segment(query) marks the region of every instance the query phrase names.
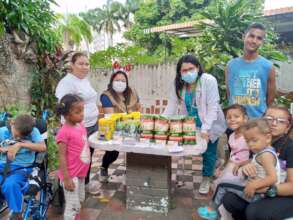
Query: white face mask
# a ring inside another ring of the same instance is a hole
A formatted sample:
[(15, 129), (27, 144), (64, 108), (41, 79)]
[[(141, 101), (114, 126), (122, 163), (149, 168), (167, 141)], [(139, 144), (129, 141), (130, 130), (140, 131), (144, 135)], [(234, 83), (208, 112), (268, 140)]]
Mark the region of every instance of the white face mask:
[(121, 93), (125, 91), (126, 87), (126, 82), (118, 81), (113, 81), (113, 84), (112, 84), (114, 91), (118, 92), (116, 93)]

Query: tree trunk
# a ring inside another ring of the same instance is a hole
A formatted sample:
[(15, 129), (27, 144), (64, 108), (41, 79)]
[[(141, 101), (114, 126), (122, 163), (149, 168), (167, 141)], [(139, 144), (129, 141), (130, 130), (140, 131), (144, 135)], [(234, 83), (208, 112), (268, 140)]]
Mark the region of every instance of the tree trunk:
[(107, 35), (108, 47), (112, 47), (113, 45), (113, 34), (111, 33), (107, 33)]

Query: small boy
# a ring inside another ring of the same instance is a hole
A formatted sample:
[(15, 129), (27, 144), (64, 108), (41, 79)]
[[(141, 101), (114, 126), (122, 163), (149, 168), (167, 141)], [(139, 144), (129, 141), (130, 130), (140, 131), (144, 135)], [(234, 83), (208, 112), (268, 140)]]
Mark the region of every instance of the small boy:
[(0, 143), (1, 141), (0, 151), (0, 205), (5, 199), (7, 203), (10, 211), (9, 220), (21, 219), (22, 206), (23, 202), (23, 193), (24, 187), (27, 181), (27, 176), (31, 173), (33, 164), (35, 159), (35, 152), (42, 152), (46, 150), (46, 146), (38, 129), (34, 127), (34, 119), (29, 115), (24, 114), (16, 117), (11, 123), (11, 127), (0, 127)]

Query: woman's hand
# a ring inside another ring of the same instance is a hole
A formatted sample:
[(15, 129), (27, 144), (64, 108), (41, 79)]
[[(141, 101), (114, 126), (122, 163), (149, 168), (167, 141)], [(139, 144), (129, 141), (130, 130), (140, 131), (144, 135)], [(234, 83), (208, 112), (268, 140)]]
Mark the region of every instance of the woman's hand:
[(200, 135), (203, 139), (205, 139), (208, 144), (209, 141), (209, 135), (206, 133), (201, 132)]
[(257, 173), (255, 165), (251, 163), (249, 163), (243, 166), (242, 167), (242, 173), (247, 176), (250, 177), (256, 177), (257, 175)]
[(72, 179), (73, 178), (65, 178), (64, 181), (64, 188), (68, 191), (74, 191), (75, 187), (75, 185)]

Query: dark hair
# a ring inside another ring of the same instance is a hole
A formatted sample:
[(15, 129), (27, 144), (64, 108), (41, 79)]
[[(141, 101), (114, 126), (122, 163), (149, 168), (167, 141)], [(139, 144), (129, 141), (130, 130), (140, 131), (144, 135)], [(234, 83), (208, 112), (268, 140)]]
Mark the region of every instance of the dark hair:
[(73, 104), (79, 102), (83, 101), (83, 99), (77, 95), (71, 94), (66, 94), (66, 95), (62, 97), (60, 101), (56, 106), (56, 112), (58, 116), (62, 115), (64, 116), (68, 114)]
[(22, 137), (25, 137), (31, 134), (32, 131), (35, 124), (35, 121), (33, 117), (27, 114), (23, 114), (18, 116), (17, 116), (12, 122), (14, 129), (18, 131)]
[(129, 86), (128, 78), (127, 74), (123, 71), (121, 70), (119, 70), (115, 72), (111, 75), (110, 81), (108, 85), (108, 90), (117, 102), (119, 101), (119, 97), (116, 92), (113, 88), (113, 82), (115, 78), (118, 74), (122, 74), (125, 77), (126, 81), (126, 88), (124, 92), (123, 93), (124, 98), (126, 106), (127, 105), (128, 105), (130, 101), (130, 96), (132, 92), (131, 88)]
[(241, 130), (242, 128), (244, 132), (245, 131), (249, 130), (253, 128), (258, 128), (259, 132), (265, 135), (267, 134), (271, 134), (270, 126), (269, 126), (268, 122), (264, 119), (252, 119), (254, 120), (250, 120), (242, 126), (241, 125)]
[(225, 117), (227, 117), (227, 115), (228, 111), (232, 109), (236, 109), (240, 111), (243, 115), (243, 116), (247, 116), (247, 113), (245, 108), (244, 107), (244, 106), (237, 104), (233, 104), (224, 109)]
[(180, 91), (183, 87), (185, 83), (181, 78), (181, 68), (183, 63), (190, 63), (197, 67), (199, 69), (198, 73), (198, 77), (197, 80), (200, 78), (203, 72), (203, 69), (200, 63), (196, 57), (190, 54), (189, 54), (182, 56), (179, 60), (176, 67), (176, 75), (174, 83), (175, 83), (175, 91), (178, 98), (179, 99), (181, 100), (180, 93)]
[(254, 24), (250, 24), (246, 30), (245, 33), (247, 33), (252, 29), (257, 29), (261, 30), (265, 32), (266, 30), (265, 26), (263, 24), (259, 23), (252, 23)]
[(77, 52), (73, 54), (71, 58), (71, 62), (74, 64), (77, 60), (78, 58), (83, 57), (89, 58), (88, 57), (85, 53), (81, 52)]

